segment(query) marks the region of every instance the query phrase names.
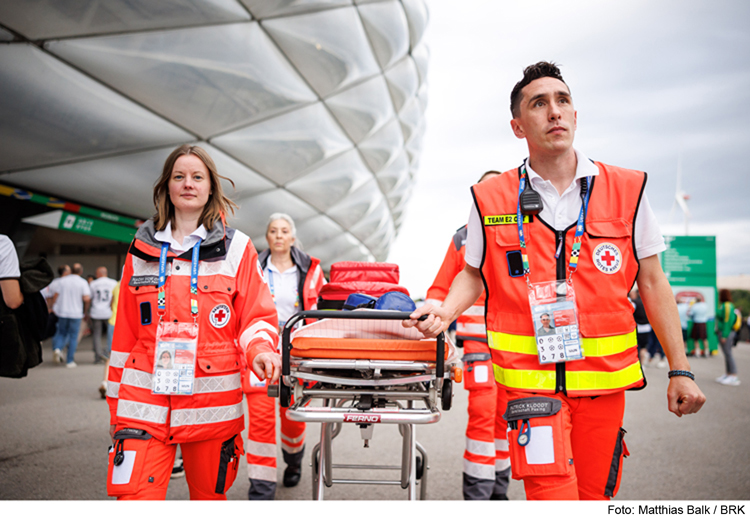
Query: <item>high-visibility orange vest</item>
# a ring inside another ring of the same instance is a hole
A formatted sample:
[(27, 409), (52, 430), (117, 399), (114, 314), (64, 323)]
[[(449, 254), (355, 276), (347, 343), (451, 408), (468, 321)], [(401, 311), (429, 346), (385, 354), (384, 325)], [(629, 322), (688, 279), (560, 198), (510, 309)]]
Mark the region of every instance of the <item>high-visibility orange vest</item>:
[[(564, 392), (569, 396), (589, 396), (610, 394), (627, 389), (645, 387), (645, 381), (638, 358), (633, 308), (627, 297), (636, 280), (639, 268), (634, 241), (634, 222), (646, 180), (645, 173), (596, 163), (600, 173), (592, 179), (588, 210), (577, 270), (573, 275), (584, 359), (556, 364), (539, 364), (525, 277), (510, 277), (506, 252), (521, 250), (515, 216), (517, 211), (520, 167), (471, 187), (484, 232), (484, 256), (480, 268), (487, 295), (487, 314), (488, 342), (492, 352), (496, 381), (505, 387), (542, 393)], [(524, 227), (532, 283), (565, 279), (575, 232), (575, 224), (562, 231), (556, 231), (537, 216), (530, 216)], [(601, 270), (609, 262), (615, 267), (619, 257), (620, 267), (612, 274)], [(593, 256), (599, 248), (598, 267)], [(559, 258), (555, 257), (556, 250), (562, 242)]]
[[(440, 305), (445, 299), (456, 276), (465, 268), (465, 246), (467, 234), (467, 227), (463, 226), (454, 235), (445, 257), (432, 285), (427, 291), (426, 302)], [(457, 318), (456, 337), (462, 339), (486, 341), (486, 330), (484, 318), (485, 312), (485, 296), (484, 291), (473, 306), (469, 308)]]

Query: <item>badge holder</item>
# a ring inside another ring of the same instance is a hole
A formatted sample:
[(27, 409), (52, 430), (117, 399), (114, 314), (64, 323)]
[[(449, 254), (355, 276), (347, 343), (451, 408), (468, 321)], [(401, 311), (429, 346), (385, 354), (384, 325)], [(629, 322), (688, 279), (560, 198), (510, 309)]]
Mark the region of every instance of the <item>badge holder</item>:
[(157, 326), (152, 393), (164, 395), (192, 395), (194, 390), (197, 351), (198, 323), (172, 322), (162, 322)]
[(557, 363), (583, 359), (583, 350), (581, 345), (577, 310), (574, 290), (572, 281), (559, 280), (529, 284), (529, 300), (535, 333), (538, 356), (540, 364)]

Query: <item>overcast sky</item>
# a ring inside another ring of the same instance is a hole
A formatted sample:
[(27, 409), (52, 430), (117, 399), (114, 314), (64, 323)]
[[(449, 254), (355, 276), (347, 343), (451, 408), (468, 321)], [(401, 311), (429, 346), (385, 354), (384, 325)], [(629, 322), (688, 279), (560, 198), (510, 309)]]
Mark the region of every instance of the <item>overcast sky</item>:
[(684, 235), (682, 213), (678, 209), (669, 221), (675, 193), (678, 159), (682, 156), (683, 187), (690, 196), (690, 235), (717, 235), (718, 275), (750, 274), (750, 29), (750, 1), (631, 0), (626, 2), (566, 1), (426, 0), (431, 14), (426, 38), (431, 51), (426, 133), (417, 181), (401, 232), (388, 259), (400, 265), (402, 280), (414, 296), (424, 295), (439, 267), (454, 231), (467, 222), (471, 199), (469, 188), (487, 169), (505, 170), (518, 166), (527, 153), (525, 142), (515, 139), (510, 128), (509, 93), (527, 65), (545, 59), (559, 64), (578, 112), (578, 129), (574, 145), (591, 159), (648, 172), (647, 193), (664, 234)]

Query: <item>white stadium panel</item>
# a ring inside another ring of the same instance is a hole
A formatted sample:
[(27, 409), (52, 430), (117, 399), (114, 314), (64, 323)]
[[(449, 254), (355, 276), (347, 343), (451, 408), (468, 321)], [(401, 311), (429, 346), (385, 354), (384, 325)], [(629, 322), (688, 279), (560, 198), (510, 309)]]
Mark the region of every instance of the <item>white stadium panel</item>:
[(344, 233), (344, 229), (329, 217), (322, 214), (296, 224), (297, 240), (301, 242), (304, 250), (324, 242)]
[(282, 186), (304, 172), (310, 170), (332, 157), (350, 149), (353, 145), (322, 103), (316, 103), (227, 134), (213, 138), (212, 143), (278, 184)]
[(318, 212), (304, 201), (284, 189), (276, 189), (269, 192), (250, 197), (237, 201), (239, 207), (234, 216), (227, 219), (231, 224), (239, 228), (250, 236), (255, 244), (256, 239), (264, 239), (268, 219), (271, 214), (278, 212), (283, 212), (289, 215), (298, 223), (315, 216)]
[(222, 182), (223, 189), (240, 207), (227, 221), (250, 235), (259, 249), (266, 248), (265, 229), (270, 213), (290, 213), (297, 225), (297, 236), (305, 251), (321, 259), (324, 269), (339, 260), (385, 260), (405, 217), (423, 142), (429, 51), (422, 39), (429, 15), (424, 0), (43, 0), (0, 3), (0, 182), (74, 202), (144, 219), (153, 215), (152, 187), (169, 152), (182, 143), (200, 144), (213, 156), (220, 173), (236, 183)]
[(360, 155), (356, 149), (351, 150), (331, 160), (308, 174), (302, 176), (289, 183), (284, 187), (299, 196), (304, 197), (305, 201), (322, 211), (326, 210), (373, 178), (372, 174), (363, 163)]
[(401, 111), (399, 112), (398, 117), (403, 134), (404, 141), (408, 143), (409, 141), (416, 132), (423, 118), (419, 101), (416, 97), (414, 97), (406, 103)]
[(240, 0), (251, 12), (257, 18), (277, 17), (283, 15), (297, 14), (335, 7), (347, 6), (352, 4), (351, 0)]
[(358, 146), (366, 162), (373, 172), (378, 172), (382, 170), (395, 160), (404, 144), (401, 128), (398, 120), (393, 119), (373, 134), (366, 140), (360, 143)]
[(67, 65), (63, 64), (34, 46), (19, 43), (0, 46), (0, 148), (0, 171), (16, 170), (168, 145), (191, 141), (194, 137)]
[(427, 26), (429, 16), (426, 3), (422, 0), (401, 0), (407, 16), (409, 28), (411, 49), (416, 48), (421, 41)]
[(408, 55), (391, 68), (385, 72), (385, 75), (396, 111), (400, 112), (404, 106), (412, 97), (416, 96), (419, 85), (419, 75), (415, 64), (412, 58)]
[(374, 179), (373, 179), (349, 195), (327, 211), (326, 214), (345, 228), (351, 227), (366, 217), (374, 210), (385, 200)]
[(315, 101), (317, 97), (256, 22), (170, 30), (80, 39), (70, 39), (49, 42), (48, 50), (112, 86), (152, 110), (203, 138), (209, 137)]
[(409, 50), (409, 38), (408, 23), (401, 3), (396, 0), (391, 0), (386, 2), (381, 2), (363, 5), (359, 7), (359, 12), (366, 31), (375, 54), (382, 69), (385, 70), (407, 54)]
[(262, 25), (317, 93), (323, 98), (360, 80), (379, 73), (380, 70), (355, 7), (345, 7), (296, 16), (275, 18), (261, 21)]
[(100, 1), (62, 0), (8, 0), (0, 2), (0, 23), (32, 40), (133, 31), (223, 23), (250, 19), (248, 12), (234, 0), (114, 0)]
[(100, 207), (106, 202), (107, 209), (128, 214), (137, 218), (145, 219), (152, 216), (155, 211), (153, 203), (153, 185), (159, 177), (165, 160), (169, 154), (178, 145), (173, 145), (165, 148), (75, 163), (58, 165), (3, 175), (3, 180), (23, 188), (41, 190), (54, 197), (76, 197), (79, 201)]
[(417, 47), (412, 49), (411, 55), (415, 62), (420, 76), (420, 86), (427, 84), (427, 79), (429, 67), (429, 48), (423, 40)]
[(386, 82), (382, 76), (378, 76), (329, 97), (324, 101), (333, 114), (352, 140), (357, 144), (373, 131), (378, 129), (394, 116), (394, 110)]
[(390, 193), (403, 179), (408, 179), (410, 166), (408, 156), (405, 151), (401, 150), (392, 163), (376, 175), (382, 191), (386, 194)]

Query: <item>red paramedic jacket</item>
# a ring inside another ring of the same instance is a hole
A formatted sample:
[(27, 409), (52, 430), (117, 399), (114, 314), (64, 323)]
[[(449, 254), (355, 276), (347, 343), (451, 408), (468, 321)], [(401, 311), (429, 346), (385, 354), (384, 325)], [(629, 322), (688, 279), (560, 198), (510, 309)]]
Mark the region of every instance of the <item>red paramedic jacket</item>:
[[(198, 286), (198, 319), (199, 327), (194, 394), (189, 396), (153, 395), (151, 389), (156, 329), (159, 321), (157, 306), (158, 271), (161, 243), (156, 240), (153, 222), (149, 220), (140, 227), (129, 250), (123, 273), (110, 363), (107, 398), (113, 423), (118, 430), (126, 427), (142, 429), (168, 444), (230, 438), (244, 428), (243, 396), (241, 386), (242, 371), (247, 370), (256, 355), (262, 352), (277, 354), (277, 313), (257, 259), (257, 253), (248, 236), (217, 221), (200, 248)], [(190, 308), (190, 276), (192, 249), (180, 255), (168, 252), (165, 321), (192, 322)]]

